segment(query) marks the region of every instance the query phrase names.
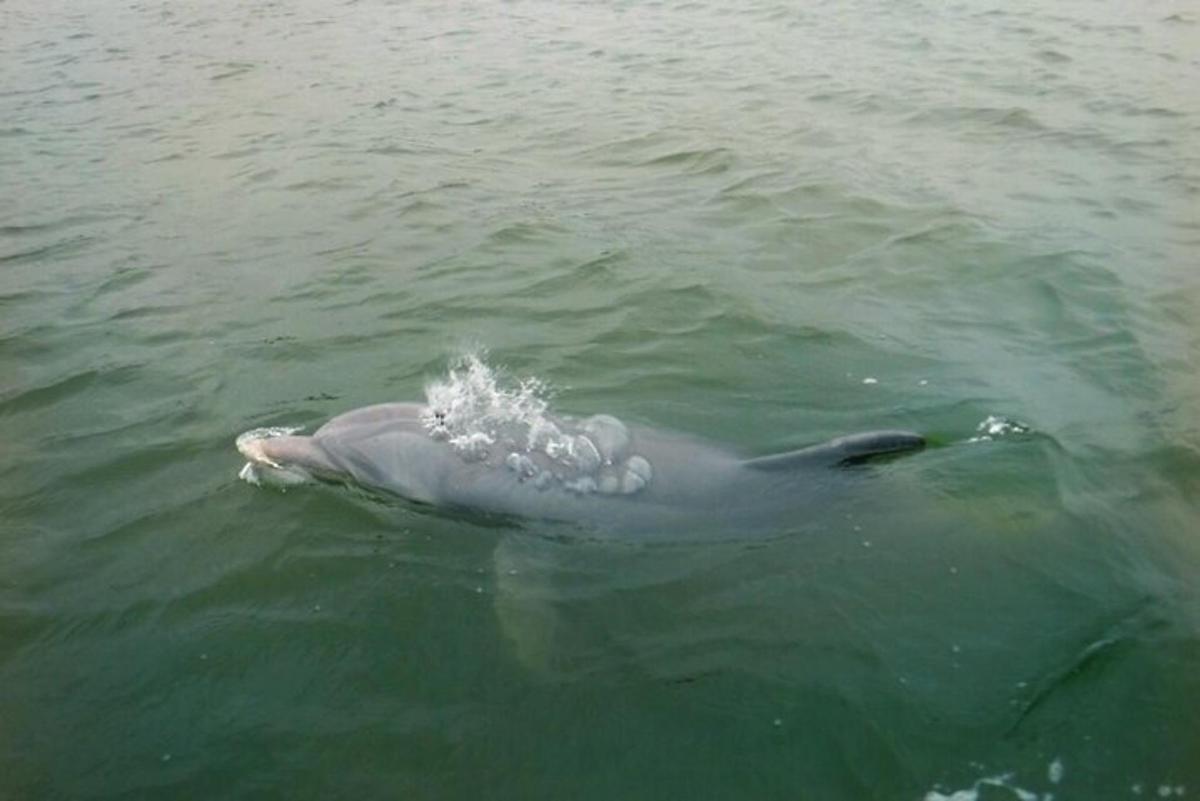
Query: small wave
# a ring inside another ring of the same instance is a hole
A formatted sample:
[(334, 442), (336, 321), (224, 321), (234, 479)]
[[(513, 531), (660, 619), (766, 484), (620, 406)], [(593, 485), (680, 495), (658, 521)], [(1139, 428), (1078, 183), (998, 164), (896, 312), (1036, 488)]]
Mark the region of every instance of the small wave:
[(239, 76), (255, 69), (256, 65), (251, 63), (229, 62), (219, 66), (219, 71), (210, 77), (210, 81), (220, 81)]
[(93, 391), (95, 386), (128, 384), (137, 381), (138, 366), (127, 365), (108, 368), (91, 369), (65, 376), (34, 387), (19, 387), (0, 395), (0, 410), (7, 415), (50, 407), (66, 399), (84, 396)]
[(1036, 793), (1018, 786), (1012, 782), (1011, 774), (981, 778), (968, 788), (944, 793), (937, 790), (931, 790), (923, 797), (923, 801), (980, 801), (980, 799), (1014, 799), (1014, 801), (1041, 801), (1042, 797)]
[(971, 442), (980, 442), (991, 441), (1009, 436), (1027, 434), (1032, 431), (1032, 427), (1022, 422), (1001, 416), (990, 415), (977, 426), (977, 434), (966, 441)]
[[(1018, 785), (1010, 772), (977, 779), (970, 787), (958, 790), (943, 792), (936, 787), (925, 794), (922, 801), (978, 801), (982, 799), (1014, 799), (1018, 801), (1050, 801), (1055, 797), (1053, 792), (1039, 793)], [(1056, 758), (1047, 766), (1046, 778), (1050, 785), (1059, 785), (1064, 777), (1064, 765), (1061, 758)]]
[[(1006, 773), (980, 778), (967, 788), (956, 790), (944, 790), (938, 786), (923, 795), (923, 801), (978, 801), (1008, 799), (1016, 801), (1054, 801), (1066, 774), (1062, 758), (1056, 758), (1046, 767), (1046, 783), (1050, 786), (1037, 792), (1017, 784), (1012, 773)], [(1187, 793), (1187, 785), (1162, 783), (1156, 785), (1134, 782), (1129, 787), (1129, 795), (1133, 797), (1160, 798), (1184, 798)]]
[(0, 254), (0, 264), (11, 264), (65, 254), (82, 247), (91, 241), (91, 237), (75, 236), (28, 249), (7, 253)]
[(724, 172), (733, 167), (736, 161), (736, 155), (728, 148), (717, 147), (709, 149), (685, 149), (652, 157), (638, 165), (646, 167), (679, 167), (684, 173), (695, 174), (708, 174)]
[(1049, 131), (1049, 126), (1028, 109), (1016, 106), (1005, 107), (943, 106), (919, 110), (908, 116), (909, 123), (921, 125), (932, 125), (940, 127), (962, 123), (973, 123), (988, 127), (1007, 129), (1015, 129), (1035, 133)]

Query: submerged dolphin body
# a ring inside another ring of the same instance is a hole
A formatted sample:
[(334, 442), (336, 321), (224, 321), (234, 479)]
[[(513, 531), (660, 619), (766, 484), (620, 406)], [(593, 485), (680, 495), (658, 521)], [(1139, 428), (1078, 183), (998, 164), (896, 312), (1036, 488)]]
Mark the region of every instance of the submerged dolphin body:
[(815, 500), (844, 496), (865, 478), (861, 471), (838, 469), (878, 456), (920, 449), (924, 438), (906, 431), (878, 431), (847, 436), (805, 449), (750, 459), (694, 437), (626, 424), (606, 414), (580, 420), (545, 417), (533, 421), (503, 421), (484, 430), (463, 431), (450, 424), (444, 411), (417, 403), (389, 403), (366, 407), (334, 417), (310, 436), (298, 436), (278, 430), (255, 430), (238, 437), (237, 448), (249, 460), (242, 474), (244, 478), (289, 483), (311, 479), (353, 483), (422, 503), (525, 518), (574, 522), (612, 531), (724, 530), (762, 524)]

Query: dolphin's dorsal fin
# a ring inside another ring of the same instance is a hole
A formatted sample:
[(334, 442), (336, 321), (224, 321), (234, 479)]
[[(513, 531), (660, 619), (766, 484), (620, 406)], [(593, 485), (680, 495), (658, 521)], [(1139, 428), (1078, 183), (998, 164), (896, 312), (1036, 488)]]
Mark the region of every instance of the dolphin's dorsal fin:
[(746, 460), (745, 466), (755, 469), (769, 471), (787, 470), (802, 467), (830, 467), (854, 464), (876, 457), (921, 449), (925, 444), (924, 438), (913, 432), (890, 430), (860, 433), (836, 438), (824, 443), (797, 450)]

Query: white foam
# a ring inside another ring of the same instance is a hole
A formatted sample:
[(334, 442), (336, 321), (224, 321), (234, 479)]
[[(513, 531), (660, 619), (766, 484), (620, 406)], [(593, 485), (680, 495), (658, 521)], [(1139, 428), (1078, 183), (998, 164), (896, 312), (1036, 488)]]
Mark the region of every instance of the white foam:
[(1012, 435), (1028, 434), (1032, 429), (1029, 425), (1022, 422), (1001, 416), (990, 415), (977, 425), (977, 434), (966, 441), (971, 442), (984, 442)]
[[(1012, 774), (1001, 774), (980, 778), (970, 787), (945, 793), (935, 789), (928, 792), (923, 796), (924, 801), (978, 801), (982, 798), (1012, 797), (1020, 801), (1049, 801), (1053, 797), (1049, 794), (1040, 796), (1035, 792), (1021, 787), (1014, 783)], [(997, 796), (997, 791), (1003, 791), (1003, 796)]]
[(546, 384), (537, 378), (526, 378), (507, 387), (477, 352), (463, 355), (451, 366), (445, 379), (429, 383), (426, 388), (427, 405), (421, 419), (431, 437), (447, 442), (465, 460), (503, 464), (516, 473), (520, 481), (533, 480), (535, 486), (545, 488), (554, 481), (572, 493), (633, 494), (643, 489), (654, 473), (647, 459), (630, 453), (631, 437), (627, 427), (615, 417), (601, 414), (581, 421), (549, 415)]
[(238, 478), (251, 484), (257, 486), (261, 485), (261, 479), (252, 462), (246, 462), (238, 473)]
[(458, 442), (469, 442), (473, 436), (483, 435), (493, 439), (505, 428), (521, 427), (531, 439), (557, 439), (558, 429), (546, 416), (547, 403), (545, 385), (537, 379), (525, 379), (512, 389), (501, 386), (493, 370), (485, 364), (478, 354), (470, 353), (460, 358), (449, 370), (446, 379), (426, 385), (427, 407), (421, 418), (432, 437), (449, 440), (453, 446)]
[(268, 439), (293, 435), (303, 427), (262, 427), (249, 430), (238, 436), (235, 443), (240, 453), (248, 459), (239, 472), (239, 479), (256, 486), (269, 485), (281, 487), (287, 487), (312, 481), (312, 476), (302, 468), (294, 465), (281, 465), (266, 455), (262, 447), (262, 442)]
[(245, 463), (239, 472), (238, 478), (255, 486), (263, 486), (288, 487), (313, 482), (313, 476), (302, 468), (294, 465), (277, 466), (260, 462), (251, 461)]

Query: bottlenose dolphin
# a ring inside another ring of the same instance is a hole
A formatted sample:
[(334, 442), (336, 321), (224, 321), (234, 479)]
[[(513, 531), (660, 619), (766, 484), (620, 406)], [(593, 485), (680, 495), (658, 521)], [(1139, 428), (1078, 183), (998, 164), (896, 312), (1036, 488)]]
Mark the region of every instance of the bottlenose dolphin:
[(845, 436), (799, 450), (751, 458), (692, 436), (624, 423), (608, 414), (579, 419), (538, 414), (516, 415), (467, 424), (451, 410), (432, 403), (387, 403), (360, 408), (334, 417), (308, 437), (283, 429), (257, 429), (239, 436), (236, 446), (248, 461), (241, 475), (249, 480), (288, 483), (311, 480), (353, 483), (420, 503), (523, 518), (581, 523), (602, 530), (626, 532), (739, 529), (777, 519), (781, 513), (835, 497), (849, 498), (864, 479), (863, 471), (842, 469), (876, 457), (923, 448), (923, 437), (908, 431), (876, 431)]

